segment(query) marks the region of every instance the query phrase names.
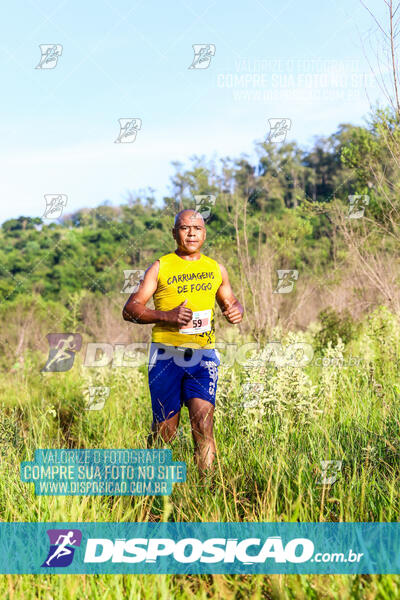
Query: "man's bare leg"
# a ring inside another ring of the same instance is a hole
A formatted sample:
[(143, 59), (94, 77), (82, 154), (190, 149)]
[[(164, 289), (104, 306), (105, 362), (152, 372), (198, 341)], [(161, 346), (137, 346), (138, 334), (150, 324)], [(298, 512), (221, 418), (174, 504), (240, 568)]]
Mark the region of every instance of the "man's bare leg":
[(177, 431), (179, 423), (180, 417), (180, 411), (172, 417), (161, 422), (155, 422), (153, 419), (152, 428), (152, 433), (150, 433), (147, 439), (147, 448), (152, 447), (154, 442), (163, 440), (165, 444), (171, 442), (175, 438)]
[(216, 451), (215, 443), (213, 435), (213, 422), (214, 406), (209, 402), (203, 399), (197, 398), (192, 398), (188, 400), (188, 406), (193, 438), (195, 447), (194, 458), (196, 464), (202, 477), (212, 474), (214, 470), (213, 462), (215, 457)]

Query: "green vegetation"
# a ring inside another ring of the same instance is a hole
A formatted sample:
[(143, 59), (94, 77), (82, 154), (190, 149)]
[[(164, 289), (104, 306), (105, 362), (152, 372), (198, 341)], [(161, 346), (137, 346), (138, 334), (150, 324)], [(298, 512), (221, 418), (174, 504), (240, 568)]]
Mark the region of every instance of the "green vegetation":
[[(16, 370), (13, 378), (1, 383), (4, 401), (0, 429), (3, 457), (0, 467), (0, 502), (2, 518), (6, 521), (249, 521), (396, 521), (399, 513), (400, 391), (399, 369), (400, 325), (385, 308), (379, 308), (364, 320), (357, 338), (324, 349), (325, 367), (314, 360), (304, 368), (268, 365), (248, 369), (236, 362), (233, 367), (221, 368), (215, 424), (215, 432), (218, 451), (214, 490), (201, 485), (194, 463), (188, 418), (185, 410), (180, 433), (172, 445), (174, 460), (186, 460), (188, 467), (187, 483), (175, 485), (171, 497), (35, 497), (33, 485), (20, 482), (19, 465), (21, 460), (32, 460), (35, 448), (144, 448), (151, 420), (145, 367), (133, 368), (108, 367), (95, 369), (83, 366), (79, 352), (70, 372), (40, 374), (45, 357), (39, 352), (30, 352), (23, 366)], [(42, 576), (27, 576), (0, 578), (0, 589), (6, 598), (11, 585), (17, 597), (42, 598), (56, 597), (63, 598), (142, 597), (208, 597), (225, 598), (234, 592), (244, 597), (303, 598), (396, 598), (399, 594), (400, 576), (286, 576), (161, 576)], [(90, 384), (111, 386), (110, 396), (102, 411), (85, 411), (84, 390)], [(322, 460), (343, 460), (342, 468), (334, 485), (320, 485)], [(266, 389), (257, 395), (255, 407), (243, 410), (243, 384), (263, 382)], [(306, 341), (314, 343), (309, 331), (282, 337), (282, 345)], [(230, 339), (241, 347), (241, 337), (235, 336)], [(387, 338), (384, 346), (380, 342), (379, 332)]]
[(194, 195), (213, 194), (217, 199), (208, 222), (208, 239), (203, 252), (218, 253), (228, 245), (228, 256), (235, 252), (233, 241), (238, 231), (243, 231), (245, 210), (246, 214), (246, 229), (251, 256), (256, 257), (259, 242), (268, 242), (292, 268), (298, 267), (321, 272), (330, 262), (334, 251), (332, 237), (334, 227), (326, 215), (314, 214), (310, 220), (309, 202), (324, 205), (337, 196), (347, 205), (347, 194), (357, 193), (358, 184), (339, 160), (342, 148), (351, 135), (356, 135), (358, 128), (343, 124), (332, 137), (318, 139), (310, 152), (303, 151), (293, 143), (280, 145), (267, 143), (260, 146), (259, 165), (253, 166), (244, 157), (239, 160), (223, 159), (218, 165), (193, 156), (191, 168), (184, 170), (181, 164), (175, 162), (176, 172), (172, 179), (173, 197), (163, 199), (161, 206), (157, 207), (153, 196), (146, 193), (131, 198), (127, 204), (117, 207), (104, 204), (94, 210), (86, 209), (64, 216), (61, 223), (44, 221), (40, 218), (21, 217), (7, 221), (1, 226), (0, 289), (8, 301), (20, 294), (35, 291), (45, 298), (60, 299), (68, 293), (85, 289), (101, 295), (119, 287), (122, 268), (143, 268), (171, 248), (173, 217), (180, 208), (195, 208)]

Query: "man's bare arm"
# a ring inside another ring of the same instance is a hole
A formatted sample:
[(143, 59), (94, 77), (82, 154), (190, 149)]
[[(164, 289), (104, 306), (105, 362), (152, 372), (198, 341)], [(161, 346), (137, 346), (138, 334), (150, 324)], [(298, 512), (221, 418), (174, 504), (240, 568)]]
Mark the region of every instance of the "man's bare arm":
[(144, 279), (140, 282), (139, 289), (130, 296), (125, 305), (122, 312), (124, 320), (143, 324), (156, 323), (164, 320), (164, 312), (151, 309), (146, 307), (147, 303), (153, 295), (157, 288), (157, 280), (159, 269), (159, 261), (157, 260), (145, 271)]
[(233, 293), (226, 268), (222, 264), (218, 264), (221, 270), (222, 282), (217, 292), (216, 297), (218, 303), (221, 309), (222, 313), (231, 324), (236, 324), (242, 321), (244, 309), (239, 301)]
[(124, 320), (140, 324), (148, 324), (161, 322), (165, 322), (179, 326), (187, 325), (190, 321), (192, 317), (192, 311), (184, 306), (186, 300), (178, 306), (168, 311), (160, 311), (147, 308), (146, 304), (153, 295), (157, 289), (158, 284), (159, 262), (157, 259), (145, 272), (144, 279), (140, 282), (139, 289), (130, 296), (123, 309), (122, 313)]

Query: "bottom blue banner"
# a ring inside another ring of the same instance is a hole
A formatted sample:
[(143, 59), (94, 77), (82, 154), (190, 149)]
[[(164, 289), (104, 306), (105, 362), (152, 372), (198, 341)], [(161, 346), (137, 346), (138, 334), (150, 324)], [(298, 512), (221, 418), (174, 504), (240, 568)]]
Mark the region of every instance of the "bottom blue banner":
[(400, 523), (157, 523), (86, 523), (0, 523), (0, 573), (5, 574), (73, 573), (78, 574), (128, 573), (147, 574), (261, 574), (400, 574)]

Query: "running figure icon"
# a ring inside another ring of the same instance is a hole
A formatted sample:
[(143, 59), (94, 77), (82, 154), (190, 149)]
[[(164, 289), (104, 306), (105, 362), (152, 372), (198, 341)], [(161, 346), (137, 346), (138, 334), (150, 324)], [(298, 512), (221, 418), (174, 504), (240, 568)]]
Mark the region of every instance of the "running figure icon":
[(41, 567), (46, 568), (53, 568), (68, 567), (73, 562), (76, 549), (81, 546), (82, 536), (82, 531), (78, 529), (48, 529), (47, 533), (50, 543), (50, 547), (48, 551), (47, 556)]
[[(67, 555), (72, 554), (72, 550), (66, 546), (71, 545), (78, 543), (76, 539), (72, 539), (74, 534), (73, 531), (69, 531), (68, 534), (59, 536), (56, 542), (57, 548), (53, 554), (49, 557), (45, 564), (49, 566), (52, 560), (57, 557), (61, 558), (63, 556)], [(60, 543), (61, 538), (64, 540)]]
[(79, 351), (82, 345), (82, 336), (78, 333), (51, 333), (46, 336), (49, 343), (49, 355), (46, 363), (41, 372), (60, 372), (69, 370), (72, 366), (74, 361), (75, 353)]

